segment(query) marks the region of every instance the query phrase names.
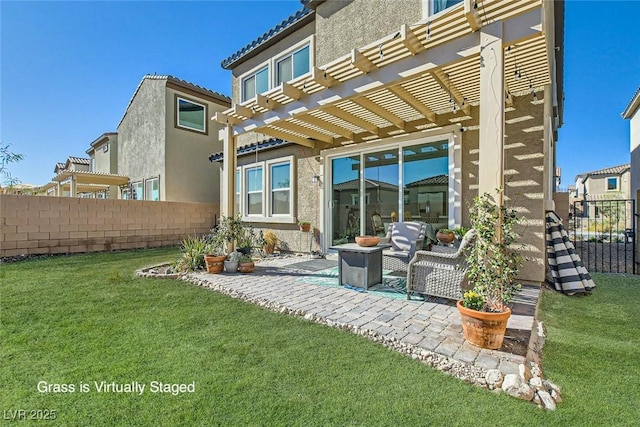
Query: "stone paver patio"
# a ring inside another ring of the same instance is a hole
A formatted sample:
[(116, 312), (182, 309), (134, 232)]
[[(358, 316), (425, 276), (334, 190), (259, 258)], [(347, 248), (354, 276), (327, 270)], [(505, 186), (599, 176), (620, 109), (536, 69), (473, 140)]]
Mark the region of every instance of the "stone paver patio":
[(535, 312), (540, 290), (536, 287), (524, 287), (513, 307), (504, 344), (500, 351), (481, 349), (464, 341), (460, 317), (454, 302), (439, 298), (423, 301), (418, 300), (394, 299), (366, 292), (357, 292), (351, 289), (322, 286), (298, 282), (301, 277), (313, 275), (313, 271), (300, 269), (293, 265), (307, 259), (299, 257), (276, 257), (256, 263), (256, 270), (250, 274), (219, 274), (193, 273), (186, 276), (185, 280), (252, 303), (283, 313), (301, 317), (313, 321), (348, 330), (379, 342), (465, 380), (482, 384), (487, 370), (498, 369), (505, 374), (518, 373), (518, 366), (528, 360), (535, 360), (539, 350)]

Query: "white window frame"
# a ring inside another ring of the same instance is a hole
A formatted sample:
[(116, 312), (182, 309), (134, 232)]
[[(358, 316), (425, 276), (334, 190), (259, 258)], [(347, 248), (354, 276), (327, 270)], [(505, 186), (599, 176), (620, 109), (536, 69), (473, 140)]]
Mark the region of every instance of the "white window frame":
[[(208, 107), (206, 103), (199, 102), (189, 98), (176, 94), (175, 97), (175, 127), (181, 129), (187, 130), (204, 134), (208, 133), (207, 119), (208, 115)], [(200, 129), (193, 127), (180, 124), (180, 102), (181, 100), (195, 105), (203, 107), (203, 119), (204, 129)]]
[[(160, 193), (160, 189), (159, 176), (154, 177), (150, 178), (144, 180), (144, 187), (143, 192), (144, 190), (144, 198), (143, 200), (155, 201), (159, 201), (161, 200)], [(158, 189), (158, 198), (157, 200), (149, 199), (145, 196), (147, 196), (147, 189), (150, 184), (151, 186), (151, 191), (153, 191), (153, 184), (152, 186), (153, 181), (157, 181)]]
[[(296, 168), (295, 157), (291, 155), (244, 165), (237, 168), (238, 175), (240, 178), (240, 203), (239, 210), (243, 221), (249, 222), (280, 223), (294, 224), (297, 222), (295, 212), (296, 186)], [(287, 162), (290, 166), (290, 201), (289, 214), (272, 214), (271, 197), (271, 167), (277, 165), (286, 164)], [(247, 185), (246, 181), (247, 171), (258, 167), (262, 167), (262, 214), (246, 214), (247, 205)]]
[[(243, 168), (242, 178), (245, 185), (244, 187), (244, 191), (242, 191), (242, 200), (244, 204), (245, 209), (243, 210), (243, 214), (250, 218), (255, 217), (257, 218), (264, 217), (266, 208), (265, 199), (265, 179), (266, 173), (264, 165), (264, 162), (260, 162)], [(260, 169), (262, 172), (261, 188), (259, 192), (261, 195), (261, 213), (257, 214), (250, 214), (245, 210), (248, 209), (247, 203), (248, 195), (258, 193), (258, 191), (249, 191), (246, 184), (248, 180), (247, 178), (248, 172)]]
[(436, 16), (449, 11), (456, 7), (460, 7), (460, 6), (464, 7), (464, 0), (461, 0), (457, 3), (442, 10), (435, 13), (433, 11), (435, 10), (434, 1), (436, 0), (423, 0), (423, 5), (425, 2), (428, 8), (428, 13), (426, 17), (431, 17)]
[(277, 67), (277, 63), (292, 55), (296, 52), (303, 49), (304, 47), (309, 46), (309, 71), (295, 79), (303, 78), (309, 75), (315, 64), (315, 37), (311, 35), (281, 52), (277, 55), (261, 63), (245, 73), (242, 74), (237, 78), (240, 83), (239, 92), (239, 98), (241, 104), (247, 103), (255, 99), (255, 96), (250, 98), (245, 98), (244, 89), (244, 82), (267, 67), (269, 86), (267, 90), (268, 91), (278, 86), (276, 73)]
[[(136, 199), (134, 200), (144, 200), (144, 186), (143, 181), (137, 181), (132, 183), (132, 190), (135, 190)], [(137, 191), (139, 187), (140, 191)]]
[[(290, 52), (282, 55), (275, 59), (273, 68), (274, 82), (273, 81), (274, 87), (282, 83), (283, 82), (278, 83), (279, 76), (278, 75), (278, 65), (282, 62), (288, 58), (292, 58), (292, 68), (293, 66), (293, 56), (307, 47), (309, 50), (309, 61), (308, 68), (307, 72), (302, 74), (298, 77), (292, 77), (292, 80), (296, 79), (309, 74), (311, 70), (312, 66), (311, 49), (311, 41), (306, 41), (301, 44), (296, 44), (297, 48), (293, 48)], [(292, 70), (292, 76), (293, 76), (293, 68)]]
[[(616, 176), (611, 176), (613, 177), (609, 177), (605, 178), (605, 191), (610, 192), (618, 192), (620, 189), (620, 177)], [(609, 189), (609, 180), (611, 179), (615, 179), (616, 181), (616, 187), (613, 189)]]

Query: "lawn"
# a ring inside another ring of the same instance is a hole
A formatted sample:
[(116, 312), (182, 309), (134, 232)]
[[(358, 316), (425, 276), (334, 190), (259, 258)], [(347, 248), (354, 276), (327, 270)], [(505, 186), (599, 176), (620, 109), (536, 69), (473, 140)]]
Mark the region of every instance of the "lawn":
[[(134, 269), (176, 257), (177, 249), (151, 250), (50, 258), (0, 265), (0, 324), (0, 407), (5, 421), (22, 408), (27, 416), (41, 417), (54, 411), (58, 425), (215, 425), (230, 426), (263, 425), (309, 426), (384, 425), (394, 426), (429, 425), (523, 426), (536, 425), (636, 425), (639, 411), (638, 323), (635, 302), (640, 301), (640, 279), (617, 276), (596, 276), (598, 291), (591, 297), (571, 298), (546, 291), (542, 307), (549, 334), (543, 362), (548, 376), (563, 387), (564, 400), (555, 412), (542, 411), (531, 404), (474, 387), (356, 335), (276, 313), (180, 281), (134, 278)], [(146, 385), (143, 392), (97, 391), (99, 382)], [(173, 384), (175, 393), (149, 390), (156, 383)], [(175, 390), (179, 384), (195, 386), (194, 392)]]

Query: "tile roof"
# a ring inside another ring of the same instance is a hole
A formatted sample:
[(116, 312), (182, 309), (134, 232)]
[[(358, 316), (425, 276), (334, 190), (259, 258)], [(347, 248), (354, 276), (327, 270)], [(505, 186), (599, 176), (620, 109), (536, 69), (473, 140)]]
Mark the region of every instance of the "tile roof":
[(619, 175), (624, 173), (630, 169), (630, 162), (625, 164), (616, 166), (602, 169), (594, 171), (583, 173), (576, 176), (576, 181), (579, 177), (585, 179), (592, 176), (609, 175)]
[(124, 113), (117, 126), (119, 127), (126, 115), (132, 103), (143, 84), (145, 80), (163, 80), (174, 83), (183, 87), (194, 90), (205, 95), (211, 96), (227, 103), (231, 104), (231, 98), (222, 94), (211, 90), (199, 85), (194, 84), (170, 75), (146, 74), (141, 80), (134, 92), (128, 103)]
[(68, 158), (69, 163), (77, 164), (90, 165), (90, 159), (85, 158), (81, 158), (70, 156)]
[[(291, 143), (278, 138), (272, 138), (260, 142), (247, 145), (238, 148), (236, 152), (238, 156), (249, 154), (255, 152), (256, 150), (261, 151), (278, 147), (289, 144)], [(209, 158), (210, 162), (221, 161), (224, 159), (223, 152), (218, 152), (210, 155)]]
[(438, 185), (448, 185), (449, 179), (447, 174), (441, 174), (409, 183), (405, 186), (408, 188), (421, 186)]
[(622, 111), (621, 115), (623, 119), (627, 119), (631, 118), (631, 117), (640, 106), (640, 88), (639, 86), (634, 95), (623, 112)]
[(266, 32), (256, 39), (221, 62), (222, 68), (227, 69), (231, 68), (235, 63), (251, 52), (258, 51), (259, 48), (265, 48), (277, 41), (276, 36), (280, 35), (282, 37), (288, 34), (292, 31), (300, 26), (305, 25), (315, 19), (315, 11), (309, 8), (303, 7), (304, 8), (296, 12)]

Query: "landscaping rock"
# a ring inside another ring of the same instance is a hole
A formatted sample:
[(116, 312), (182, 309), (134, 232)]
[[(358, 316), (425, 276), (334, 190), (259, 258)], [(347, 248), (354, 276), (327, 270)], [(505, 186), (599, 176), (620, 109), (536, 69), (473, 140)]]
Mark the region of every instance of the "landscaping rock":
[(502, 390), (507, 394), (514, 397), (524, 400), (531, 401), (534, 396), (534, 389), (524, 382), (521, 376), (516, 374), (509, 374), (505, 376), (502, 386)]
[(525, 364), (520, 364), (518, 367), (520, 376), (527, 384), (532, 377), (532, 373), (529, 367)]
[(503, 382), (504, 378), (503, 374), (500, 370), (492, 369), (487, 371), (485, 378), (488, 388), (491, 390), (502, 387)]
[(536, 393), (539, 397), (544, 407), (545, 408), (549, 410), (555, 410), (556, 408), (556, 403), (552, 397), (551, 396), (549, 392), (542, 390), (538, 390)]

